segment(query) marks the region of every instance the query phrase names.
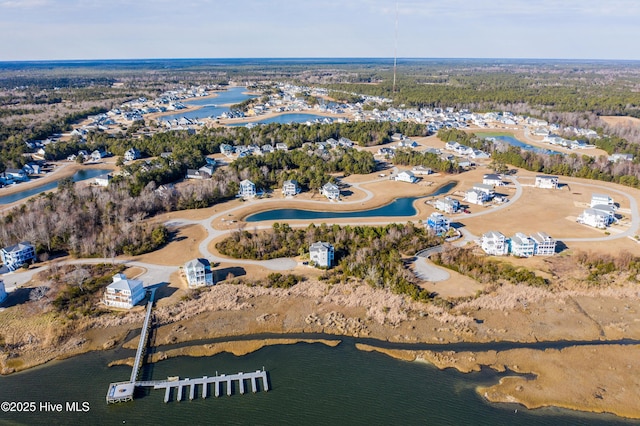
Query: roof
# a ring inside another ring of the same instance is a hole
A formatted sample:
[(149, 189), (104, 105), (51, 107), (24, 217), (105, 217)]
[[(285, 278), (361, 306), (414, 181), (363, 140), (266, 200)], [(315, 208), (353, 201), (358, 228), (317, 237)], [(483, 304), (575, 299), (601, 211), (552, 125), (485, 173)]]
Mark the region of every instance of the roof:
[(558, 177), (557, 176), (547, 175), (538, 175), (537, 174), (536, 179), (558, 179)]
[(201, 258), (197, 258), (186, 263), (185, 265), (185, 269), (191, 269), (200, 267), (207, 268), (205, 267), (210, 267), (210, 263), (207, 259)]
[(498, 231), (490, 231), (484, 234), (483, 233), (483, 237), (490, 238), (505, 238), (505, 236), (501, 233)]
[(531, 242), (528, 237), (524, 234), (520, 232), (518, 232), (510, 239), (517, 244), (523, 245), (526, 244), (531, 244)]
[(339, 190), (338, 186), (334, 184), (329, 182), (330, 183), (326, 183), (323, 187), (324, 190), (339, 191)]
[(5, 247), (3, 250), (6, 252), (18, 252), (32, 248), (33, 248), (33, 245), (28, 242), (24, 241), (19, 243), (12, 246)]
[(107, 288), (118, 290), (128, 290), (132, 292), (138, 287), (143, 285), (142, 281), (138, 280), (127, 279), (125, 275), (121, 273), (119, 273), (113, 276), (113, 281)]
[(326, 242), (314, 242), (310, 247), (310, 251), (322, 251), (326, 250), (328, 251), (333, 250), (333, 246), (330, 243)]
[(550, 241), (554, 239), (547, 234), (543, 232), (537, 232), (533, 234), (532, 233), (531, 238), (535, 241), (537, 242)]
[(240, 182), (241, 187), (242, 186), (249, 185), (255, 186), (255, 184), (251, 181), (247, 179), (246, 179)]

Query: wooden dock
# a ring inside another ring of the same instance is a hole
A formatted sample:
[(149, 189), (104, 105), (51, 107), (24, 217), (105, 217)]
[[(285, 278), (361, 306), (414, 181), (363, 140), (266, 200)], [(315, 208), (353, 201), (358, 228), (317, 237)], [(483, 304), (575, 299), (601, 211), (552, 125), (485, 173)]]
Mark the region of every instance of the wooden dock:
[[(201, 398), (207, 398), (209, 395), (209, 385), (213, 385), (215, 397), (219, 397), (223, 393), (223, 387), (227, 395), (232, 396), (235, 386), (240, 394), (246, 393), (246, 381), (250, 383), (252, 392), (255, 393), (260, 390), (269, 391), (268, 375), (266, 371), (257, 370), (257, 371), (249, 373), (240, 372), (232, 375), (217, 375), (213, 377), (205, 376), (201, 378), (193, 379), (186, 378), (181, 380), (173, 381), (159, 381), (153, 383), (153, 389), (165, 389), (164, 403), (168, 403), (171, 399), (172, 392), (175, 388), (175, 392), (177, 401), (183, 401), (184, 395), (185, 387), (189, 387), (189, 400), (195, 399), (198, 384), (202, 386)], [(152, 385), (144, 382), (139, 382), (135, 385)], [(261, 389), (258, 381), (261, 380)]]

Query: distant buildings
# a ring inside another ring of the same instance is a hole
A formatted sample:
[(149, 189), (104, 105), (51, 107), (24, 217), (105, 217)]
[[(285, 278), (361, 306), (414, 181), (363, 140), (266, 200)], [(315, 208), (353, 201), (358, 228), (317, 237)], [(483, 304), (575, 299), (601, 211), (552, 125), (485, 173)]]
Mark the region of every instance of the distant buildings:
[(544, 256), (555, 255), (557, 241), (544, 232), (538, 232), (528, 236), (518, 231), (511, 239), (505, 237), (502, 233), (495, 231), (490, 231), (482, 236), (480, 243), (481, 247), (487, 254), (497, 256), (511, 254), (518, 257)]
[(145, 296), (145, 289), (142, 281), (127, 279), (124, 274), (119, 273), (114, 275), (112, 283), (106, 287), (103, 301), (108, 306), (117, 308), (130, 309), (142, 300)]
[(205, 259), (200, 258), (187, 262), (184, 266), (184, 272), (189, 288), (195, 288), (214, 285), (214, 279), (212, 269), (209, 261)]
[(34, 246), (25, 241), (26, 242), (21, 242), (15, 245), (6, 247), (0, 250), (0, 257), (5, 265), (10, 271), (14, 271), (26, 263), (35, 260), (36, 256)]
[(332, 265), (334, 258), (334, 247), (330, 244), (326, 242), (316, 242), (310, 246), (310, 261), (314, 262), (316, 266), (330, 268)]

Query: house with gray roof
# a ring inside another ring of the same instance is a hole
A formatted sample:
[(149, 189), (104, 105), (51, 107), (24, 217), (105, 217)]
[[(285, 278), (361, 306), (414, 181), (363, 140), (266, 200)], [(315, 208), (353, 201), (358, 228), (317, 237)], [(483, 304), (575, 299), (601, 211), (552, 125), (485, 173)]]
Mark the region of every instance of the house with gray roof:
[(141, 280), (127, 279), (125, 275), (119, 272), (118, 274), (114, 275), (112, 283), (106, 287), (103, 301), (107, 306), (125, 309), (130, 309), (138, 303), (145, 297), (146, 291)]

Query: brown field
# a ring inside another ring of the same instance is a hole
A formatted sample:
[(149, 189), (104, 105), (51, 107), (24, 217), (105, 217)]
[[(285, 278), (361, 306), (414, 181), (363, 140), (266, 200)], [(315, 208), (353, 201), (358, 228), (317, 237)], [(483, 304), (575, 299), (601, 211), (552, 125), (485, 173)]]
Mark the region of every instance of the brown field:
[(633, 117), (611, 116), (601, 116), (600, 118), (608, 124), (612, 126), (623, 126), (640, 127), (640, 119)]
[(170, 243), (160, 249), (153, 252), (142, 255), (136, 257), (135, 260), (147, 263), (163, 265), (180, 266), (188, 261), (201, 256), (198, 247), (199, 243), (206, 237), (206, 233), (203, 227), (199, 225), (187, 225), (175, 230), (171, 230), (174, 234)]

